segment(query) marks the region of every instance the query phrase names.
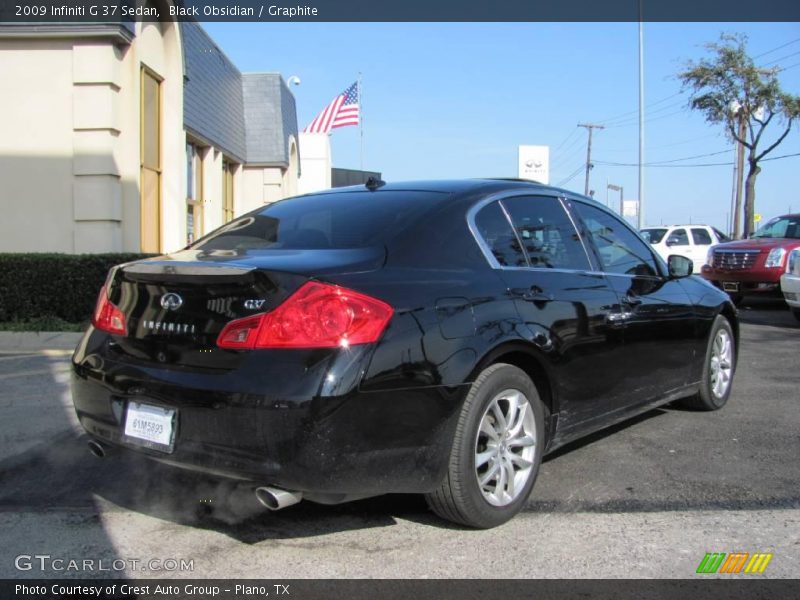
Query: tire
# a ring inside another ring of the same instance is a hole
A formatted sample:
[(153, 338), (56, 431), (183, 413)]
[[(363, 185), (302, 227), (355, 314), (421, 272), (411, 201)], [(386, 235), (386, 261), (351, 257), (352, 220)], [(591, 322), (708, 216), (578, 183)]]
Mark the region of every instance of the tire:
[[(438, 489), (425, 496), (431, 510), (442, 518), (465, 526), (484, 529), (501, 525), (517, 514), (527, 501), (539, 471), (545, 442), (545, 410), (535, 385), (525, 372), (515, 366), (497, 363), (482, 371), (471, 386), (460, 413), (449, 461), (448, 472)], [(483, 486), (479, 481), (479, 477), (488, 478)], [(504, 423), (509, 414), (511, 423), (506, 427)], [(512, 411), (512, 405), (518, 406), (517, 412)], [(502, 436), (505, 431), (510, 437)]]
[(800, 321), (800, 308), (794, 308), (793, 307), (792, 312), (795, 318), (799, 321)]
[(718, 315), (712, 326), (705, 356), (700, 390), (697, 395), (680, 401), (683, 405), (694, 410), (711, 411), (720, 409), (726, 404), (731, 392), (736, 362), (736, 349), (732, 327), (725, 317)]
[(741, 306), (744, 298), (745, 297), (741, 294), (729, 294), (729, 296), (733, 304), (737, 307)]

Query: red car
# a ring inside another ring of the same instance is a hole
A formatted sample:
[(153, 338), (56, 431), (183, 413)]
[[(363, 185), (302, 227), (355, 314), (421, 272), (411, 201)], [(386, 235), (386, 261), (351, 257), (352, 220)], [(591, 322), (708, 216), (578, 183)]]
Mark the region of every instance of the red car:
[(792, 250), (800, 247), (800, 214), (792, 214), (772, 218), (747, 239), (734, 241), (713, 246), (709, 251), (706, 263), (701, 270), (702, 276), (729, 294), (735, 304), (739, 304), (745, 295), (764, 294), (781, 298), (780, 279), (785, 270), (787, 257)]

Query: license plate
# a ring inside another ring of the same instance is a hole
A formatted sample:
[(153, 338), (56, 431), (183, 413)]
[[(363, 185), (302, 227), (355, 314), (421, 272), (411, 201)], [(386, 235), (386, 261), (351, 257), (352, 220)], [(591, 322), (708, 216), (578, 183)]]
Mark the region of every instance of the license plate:
[(126, 441), (149, 448), (169, 452), (173, 450), (176, 413), (175, 409), (168, 409), (134, 401), (130, 401), (127, 407), (124, 431)]
[(723, 282), (722, 285), (724, 291), (729, 292), (738, 292), (740, 286), (739, 282)]

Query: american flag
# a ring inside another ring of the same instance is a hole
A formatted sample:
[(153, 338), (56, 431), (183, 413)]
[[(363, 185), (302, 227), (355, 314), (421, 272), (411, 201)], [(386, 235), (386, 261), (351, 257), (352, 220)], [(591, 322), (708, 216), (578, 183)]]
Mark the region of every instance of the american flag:
[(342, 93), (334, 98), (303, 131), (306, 133), (329, 133), (331, 129), (341, 127), (359, 124), (359, 92), (357, 81)]

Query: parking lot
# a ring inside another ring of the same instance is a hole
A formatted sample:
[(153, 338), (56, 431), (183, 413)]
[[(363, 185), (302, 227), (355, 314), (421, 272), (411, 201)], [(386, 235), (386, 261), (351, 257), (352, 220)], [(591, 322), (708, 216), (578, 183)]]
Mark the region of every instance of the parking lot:
[[(4, 542), (0, 550), (0, 577), (89, 577), (93, 576), (277, 578), (334, 577), (566, 577), (692, 577), (705, 552), (773, 552), (766, 576), (797, 578), (800, 568), (800, 325), (781, 302), (760, 301), (741, 308), (742, 346), (733, 393), (727, 406), (717, 413), (696, 413), (668, 406), (564, 448), (546, 458), (527, 509), (510, 523), (492, 531), (471, 531), (450, 526), (428, 513), (421, 497), (389, 496), (332, 507), (303, 503), (277, 513), (264, 512), (249, 492), (226, 483), (178, 472), (134, 456), (112, 456), (100, 461), (89, 454), (73, 413), (68, 386), (68, 350), (6, 351), (0, 355), (0, 521)], [(23, 572), (15, 568), (16, 556), (37, 554), (68, 560), (125, 561), (125, 568), (105, 571), (60, 571), (35, 565)], [(182, 560), (193, 563), (184, 570), (153, 570)]]

